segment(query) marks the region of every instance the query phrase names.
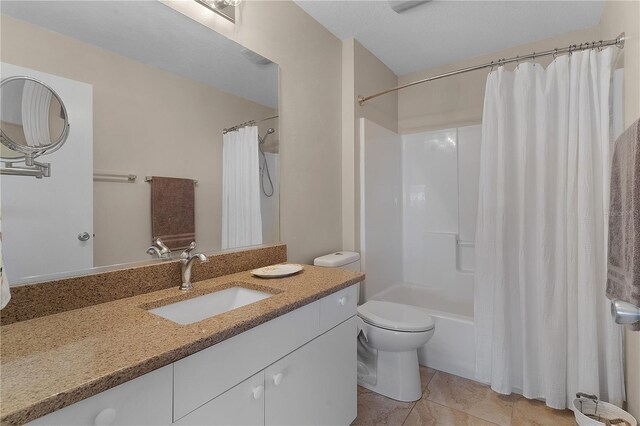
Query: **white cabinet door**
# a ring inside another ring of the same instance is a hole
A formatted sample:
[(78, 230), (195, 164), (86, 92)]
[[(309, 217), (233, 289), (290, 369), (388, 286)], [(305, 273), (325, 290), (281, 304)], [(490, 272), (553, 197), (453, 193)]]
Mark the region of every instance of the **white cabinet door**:
[(270, 425), (348, 425), (355, 419), (357, 411), (356, 344), (356, 317), (351, 318), (265, 369), (265, 424)]
[(170, 425), (172, 421), (172, 385), (173, 365), (168, 365), (91, 397), (42, 417), (29, 424), (54, 425)]
[(264, 424), (264, 370), (237, 385), (226, 392), (180, 419), (174, 424), (183, 425), (240, 425), (244, 426)]

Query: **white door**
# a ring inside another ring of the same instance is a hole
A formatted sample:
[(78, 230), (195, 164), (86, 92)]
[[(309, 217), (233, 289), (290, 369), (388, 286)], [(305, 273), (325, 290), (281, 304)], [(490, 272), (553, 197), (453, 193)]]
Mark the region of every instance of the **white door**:
[(348, 425), (355, 419), (357, 412), (357, 388), (356, 321), (354, 316), (265, 369), (265, 425)]
[[(33, 276), (52, 275), (56, 273), (86, 269), (93, 267), (93, 142), (92, 85), (5, 63), (0, 63), (2, 79), (12, 76), (31, 76), (49, 85), (60, 97), (66, 106), (70, 125), (69, 136), (65, 143), (57, 152), (38, 158), (38, 161), (51, 163), (51, 177), (40, 179), (23, 176), (1, 176), (1, 203), (4, 267), (10, 284), (33, 281)], [(89, 241), (80, 241), (78, 235), (85, 232), (90, 235)]]

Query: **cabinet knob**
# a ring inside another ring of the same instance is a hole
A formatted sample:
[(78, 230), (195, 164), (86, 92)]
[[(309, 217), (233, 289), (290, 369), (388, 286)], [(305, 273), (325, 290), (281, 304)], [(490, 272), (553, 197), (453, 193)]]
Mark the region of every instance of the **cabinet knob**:
[(93, 425), (98, 426), (105, 426), (112, 425), (116, 418), (116, 410), (113, 408), (106, 408), (99, 413), (94, 419)]
[(262, 396), (264, 392), (264, 386), (262, 385), (258, 385), (260, 386), (255, 387), (252, 392), (253, 394), (253, 398), (256, 400), (260, 399)]
[(339, 298), (338, 301), (339, 305), (344, 306), (346, 305), (347, 299), (347, 298), (343, 296), (344, 297)]
[(273, 376), (273, 381), (276, 386), (280, 385), (281, 383), (283, 378), (283, 374), (282, 373), (278, 373), (274, 375)]

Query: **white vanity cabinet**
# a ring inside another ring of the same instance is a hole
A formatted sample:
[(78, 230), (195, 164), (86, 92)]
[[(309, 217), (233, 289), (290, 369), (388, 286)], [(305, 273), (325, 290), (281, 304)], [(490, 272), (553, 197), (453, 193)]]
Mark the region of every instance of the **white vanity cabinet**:
[(164, 367), (38, 419), (32, 424), (97, 425), (122, 424), (191, 425), (348, 425), (355, 419), (357, 407), (356, 304), (359, 288), (357, 284), (299, 308)]

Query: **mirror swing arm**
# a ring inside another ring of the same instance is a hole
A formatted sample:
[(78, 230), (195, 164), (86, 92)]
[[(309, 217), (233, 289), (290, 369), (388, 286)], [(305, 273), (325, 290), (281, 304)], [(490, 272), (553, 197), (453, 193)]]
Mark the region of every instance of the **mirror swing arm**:
[(45, 177), (50, 177), (51, 169), (51, 163), (43, 163), (33, 160), (32, 162), (32, 166), (30, 167), (25, 164), (25, 166), (19, 166), (17, 167), (13, 164), (21, 163), (22, 161), (18, 162), (4, 161), (4, 167), (0, 168), (0, 174), (4, 175), (25, 176), (32, 176), (38, 179)]
[(36, 161), (37, 157), (55, 152), (64, 144), (69, 134), (70, 126), (67, 111), (65, 105), (57, 93), (47, 84), (35, 78), (27, 76), (11, 76), (0, 81), (0, 88), (13, 81), (20, 81), (18, 80), (30, 81), (40, 85), (47, 89), (60, 105), (61, 109), (62, 118), (64, 118), (64, 125), (60, 136), (55, 140), (43, 145), (35, 146), (24, 145), (16, 142), (9, 137), (4, 130), (0, 128), (0, 143), (11, 150), (22, 154), (22, 157), (8, 158), (0, 157), (0, 161), (3, 165), (0, 168), (0, 174), (4, 175), (25, 176), (30, 176), (39, 179), (51, 176), (51, 164), (43, 162)]

